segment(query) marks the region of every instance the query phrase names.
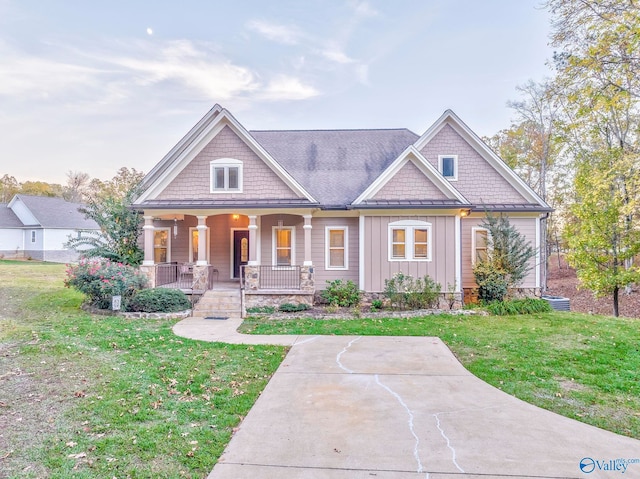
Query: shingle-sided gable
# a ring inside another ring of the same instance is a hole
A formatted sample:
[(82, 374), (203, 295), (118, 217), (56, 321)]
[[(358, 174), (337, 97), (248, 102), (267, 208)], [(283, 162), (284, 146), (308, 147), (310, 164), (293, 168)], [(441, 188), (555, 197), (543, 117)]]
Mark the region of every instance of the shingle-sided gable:
[(375, 200), (444, 200), (448, 199), (446, 195), (419, 169), (413, 161), (409, 161), (371, 198)]
[[(163, 191), (158, 195), (156, 199), (213, 199), (217, 200), (240, 199), (293, 199), (301, 197), (293, 191), (285, 183), (229, 126), (225, 126), (175, 177)], [(210, 191), (210, 161), (222, 158), (231, 158), (242, 161), (243, 171), (243, 193), (217, 193), (213, 195)]]
[(449, 124), (445, 124), (439, 132), (420, 150), (422, 154), (434, 167), (438, 168), (438, 155), (457, 155), (457, 181), (452, 182), (453, 186), (473, 204), (520, 204), (529, 202), (522, 194), (465, 140)]

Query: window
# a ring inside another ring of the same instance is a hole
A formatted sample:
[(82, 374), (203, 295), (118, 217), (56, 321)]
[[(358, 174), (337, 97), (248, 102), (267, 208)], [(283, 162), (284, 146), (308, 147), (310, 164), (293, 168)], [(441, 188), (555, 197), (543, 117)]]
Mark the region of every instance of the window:
[(395, 222), (389, 224), (389, 261), (431, 261), (431, 224), (423, 221), (411, 220), (404, 220)]
[(453, 181), (457, 181), (458, 165), (458, 155), (439, 155), (438, 160), (438, 164), (440, 173), (447, 179)]
[(36, 243), (36, 232), (35, 230), (31, 230), (31, 243)]
[(295, 231), (293, 227), (278, 227), (273, 227), (273, 265), (278, 266), (291, 266), (295, 264)]
[(210, 162), (211, 173), (211, 193), (236, 192), (242, 192), (242, 179), (243, 165), (241, 161), (229, 158), (214, 160)]
[(170, 262), (170, 228), (159, 228), (154, 231), (154, 263), (163, 263)]
[[(189, 246), (189, 262), (194, 263), (198, 262), (199, 238), (199, 230), (194, 227), (189, 228), (191, 240)], [(206, 259), (208, 263), (210, 259), (210, 245), (209, 228), (207, 228), (206, 233)]]
[(348, 253), (347, 249), (348, 237), (348, 227), (326, 227), (325, 232), (326, 244), (325, 253), (326, 251), (325, 266), (326, 269), (344, 270), (348, 269)]
[(478, 228), (472, 228), (472, 264), (485, 260), (487, 256), (488, 230), (484, 228)]

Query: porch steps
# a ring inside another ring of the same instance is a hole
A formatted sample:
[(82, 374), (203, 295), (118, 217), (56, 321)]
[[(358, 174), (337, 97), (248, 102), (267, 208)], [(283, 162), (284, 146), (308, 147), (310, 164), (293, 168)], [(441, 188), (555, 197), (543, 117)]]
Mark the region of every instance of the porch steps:
[(239, 288), (234, 289), (214, 290), (207, 290), (194, 307), (192, 314), (193, 317), (237, 317), (241, 316), (241, 297)]

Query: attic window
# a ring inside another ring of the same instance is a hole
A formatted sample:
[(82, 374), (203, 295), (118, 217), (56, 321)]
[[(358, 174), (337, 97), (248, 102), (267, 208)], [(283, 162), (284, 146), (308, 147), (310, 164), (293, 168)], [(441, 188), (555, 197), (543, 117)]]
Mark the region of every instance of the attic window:
[(210, 193), (221, 193), (230, 192), (241, 193), (243, 185), (243, 163), (239, 160), (227, 158), (210, 161)]
[(447, 179), (451, 181), (456, 181), (458, 172), (458, 155), (439, 155), (438, 160), (438, 164), (440, 173)]

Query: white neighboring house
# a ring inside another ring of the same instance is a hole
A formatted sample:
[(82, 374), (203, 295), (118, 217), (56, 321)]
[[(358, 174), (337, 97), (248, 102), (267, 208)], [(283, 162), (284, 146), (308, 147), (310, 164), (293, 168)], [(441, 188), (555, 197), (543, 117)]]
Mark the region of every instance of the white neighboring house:
[(0, 204), (0, 255), (6, 258), (30, 258), (38, 260), (63, 263), (77, 261), (78, 253), (65, 247), (65, 243), (72, 237), (78, 237), (86, 232), (100, 230), (99, 226), (92, 220), (86, 218), (78, 209), (84, 205), (69, 202), (59, 198), (18, 194), (7, 204)]

